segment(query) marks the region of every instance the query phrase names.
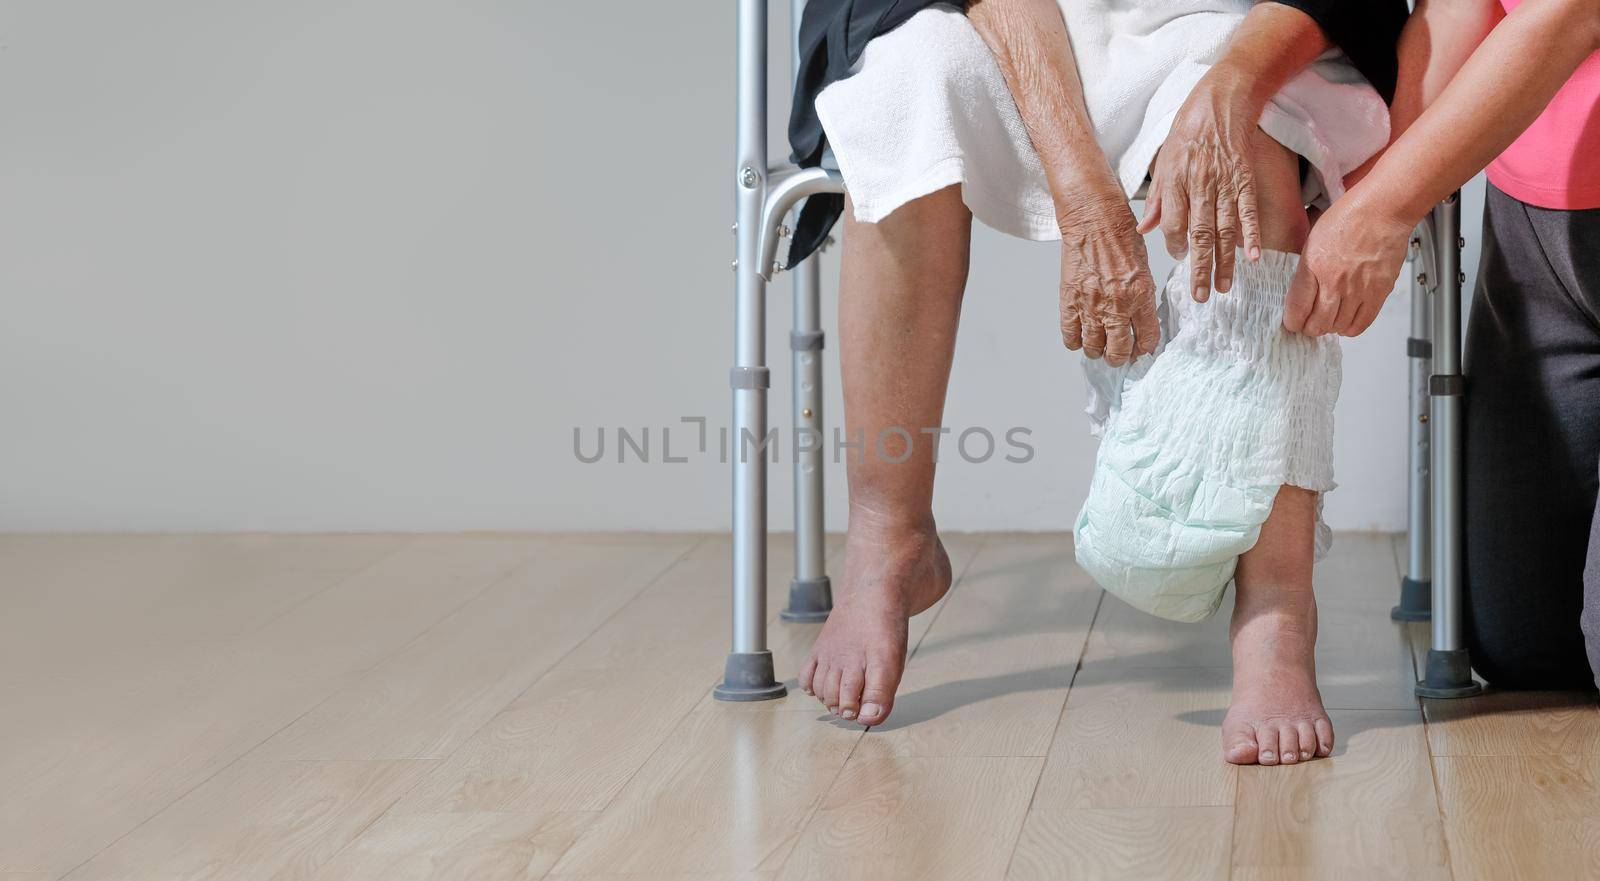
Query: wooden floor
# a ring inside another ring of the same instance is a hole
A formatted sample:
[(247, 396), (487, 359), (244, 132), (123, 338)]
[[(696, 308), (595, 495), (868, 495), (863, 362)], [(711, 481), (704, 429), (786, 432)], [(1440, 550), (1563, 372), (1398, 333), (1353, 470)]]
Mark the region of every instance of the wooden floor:
[[(1387, 620), (1398, 581), (1393, 537), (1344, 534), (1318, 571), (1323, 633), (1318, 665), (1340, 742), (1334, 758), (1294, 767), (1237, 769), (1219, 762), (1218, 728), (1230, 691), (1224, 617), (1197, 626), (1161, 623), (1102, 595), (1073, 564), (1069, 536), (949, 536), (958, 586), (912, 626), (913, 656), (892, 722), (871, 732), (826, 718), (806, 696), (747, 706), (709, 700), (726, 646), (728, 543), (724, 537), (659, 535), (0, 537), (0, 881), (132, 879), (530, 881), (541, 878), (826, 879), (1571, 879), (1600, 876), (1600, 709), (1591, 697), (1512, 693), (1419, 706), (1409, 692), (1422, 635)], [(817, 627), (775, 622), (790, 559), (782, 538), (772, 544), (773, 644), (781, 676), (793, 676)]]

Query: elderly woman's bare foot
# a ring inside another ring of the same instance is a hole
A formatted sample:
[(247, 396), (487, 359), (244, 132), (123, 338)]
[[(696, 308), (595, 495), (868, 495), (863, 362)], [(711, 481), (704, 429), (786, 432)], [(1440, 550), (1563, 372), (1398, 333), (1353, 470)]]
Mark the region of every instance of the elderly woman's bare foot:
[(1290, 764), (1330, 755), (1335, 737), (1315, 681), (1316, 608), (1309, 591), (1262, 591), (1257, 587), (1254, 599), (1237, 604), (1231, 626), (1233, 665), (1233, 690), (1231, 706), (1222, 724), (1224, 760), (1236, 764)]
[(833, 608), (798, 678), (800, 687), (841, 718), (872, 726), (882, 723), (890, 713), (905, 664), (909, 618), (935, 604), (949, 589), (952, 577), (949, 559), (931, 523), (913, 528), (871, 525), (853, 515), (847, 542), (844, 572)]

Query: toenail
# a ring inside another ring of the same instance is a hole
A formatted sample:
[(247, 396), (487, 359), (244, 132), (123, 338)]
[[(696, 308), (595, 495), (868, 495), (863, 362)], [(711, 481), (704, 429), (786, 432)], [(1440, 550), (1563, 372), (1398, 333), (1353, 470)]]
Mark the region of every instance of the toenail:
[(877, 716), (881, 711), (881, 706), (871, 703), (866, 703), (861, 708), (861, 716)]
[(843, 719), (850, 720), (856, 718), (856, 711), (847, 709), (841, 712), (840, 714)]
[(1271, 760), (1275, 758), (1275, 753), (1272, 751), (1261, 751), (1261, 758), (1264, 760)]
[(1312, 757), (1312, 753), (1309, 751), (1302, 751), (1300, 755), (1302, 759), (1308, 760)]

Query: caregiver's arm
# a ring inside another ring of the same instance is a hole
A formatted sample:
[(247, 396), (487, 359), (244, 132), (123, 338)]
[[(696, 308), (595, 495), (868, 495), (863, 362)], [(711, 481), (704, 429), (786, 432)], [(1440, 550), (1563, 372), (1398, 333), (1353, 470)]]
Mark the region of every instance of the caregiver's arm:
[[(1390, 108), (1390, 144), (1394, 143), (1439, 95), (1482, 41), (1505, 14), (1500, 0), (1419, 0), (1407, 21), (1397, 47), (1398, 82)], [(1384, 151), (1379, 151), (1345, 177), (1346, 189), (1353, 189), (1382, 158)]]
[(1235, 246), (1243, 247), (1252, 260), (1259, 257), (1261, 242), (1254, 181), (1250, 165), (1250, 139), (1268, 102), (1289, 80), (1331, 46), (1319, 25), (1303, 11), (1273, 2), (1261, 2), (1252, 7), (1231, 39), (1225, 54), (1194, 87), (1177, 114), (1155, 162), (1141, 233), (1161, 225), (1169, 252), (1175, 259), (1191, 253), (1191, 293), (1200, 302), (1208, 297), (1215, 265), (1216, 290), (1231, 289)]
[(1313, 230), (1286, 303), (1285, 328), (1314, 336), (1332, 332), (1355, 336), (1371, 324), (1398, 275), (1411, 229), (1432, 206), (1456, 189), (1503, 151), (1540, 113), (1581, 62), (1600, 47), (1600, 0), (1526, 0), (1492, 30), (1439, 95), (1388, 149), (1366, 178), (1328, 210)]
[(1500, 0), (1419, 0), (1402, 33), (1398, 47), (1399, 76), (1391, 111), (1390, 143), (1394, 143), (1439, 96), (1504, 15)]
[(969, 18), (995, 56), (1046, 174), (1062, 236), (1061, 331), (1066, 346), (1115, 365), (1154, 351), (1160, 335), (1154, 308), (1155, 291), (1136, 221), (1115, 174), (1095, 138), (1065, 24), (1056, 0), (973, 0), (968, 5)]

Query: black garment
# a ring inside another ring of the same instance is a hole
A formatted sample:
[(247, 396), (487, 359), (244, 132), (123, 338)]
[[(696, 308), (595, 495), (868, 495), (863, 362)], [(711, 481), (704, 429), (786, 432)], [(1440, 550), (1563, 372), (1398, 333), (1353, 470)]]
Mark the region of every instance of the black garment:
[[(846, 76), (872, 38), (893, 29), (927, 7), (952, 0), (808, 0), (799, 34), (799, 67), (788, 129), (793, 161), (804, 168), (821, 163), (826, 140), (814, 106), (815, 97), (828, 85)], [(1392, 99), (1397, 74), (1396, 43), (1408, 12), (1406, 0), (1273, 0), (1304, 12), (1319, 24), (1332, 42), (1339, 46), (1371, 84), (1388, 100)], [(808, 199), (799, 216), (789, 257), (789, 267), (804, 259), (818, 247), (843, 210), (843, 198), (829, 193)]]
[[(1600, 673), (1600, 520), (1596, 499), (1600, 484), (1600, 209), (1561, 211), (1526, 205), (1490, 185), (1485, 209), (1483, 258), (1468, 323), (1466, 358), (1466, 511), (1465, 631), (1473, 665), (1491, 685), (1508, 688), (1584, 688)], [(1586, 661), (1585, 631), (1591, 641)]]

